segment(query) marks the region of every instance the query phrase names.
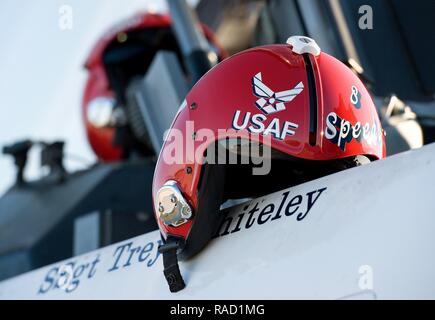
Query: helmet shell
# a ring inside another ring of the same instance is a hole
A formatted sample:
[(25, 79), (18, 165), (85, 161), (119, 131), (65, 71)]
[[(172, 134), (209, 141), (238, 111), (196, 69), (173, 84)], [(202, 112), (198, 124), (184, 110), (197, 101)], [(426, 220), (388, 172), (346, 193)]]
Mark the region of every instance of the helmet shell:
[[(318, 55), (294, 53), (291, 45), (269, 45), (246, 50), (223, 61), (203, 76), (187, 95), (185, 102), (176, 117), (168, 136), (173, 136), (172, 130), (180, 132), (185, 138), (182, 144), (167, 140), (164, 144), (157, 163), (153, 185), (153, 197), (155, 202), (158, 190), (169, 180), (175, 180), (192, 207), (194, 214), (192, 219), (177, 227), (166, 225), (161, 221), (156, 211), (156, 217), (163, 236), (179, 236), (189, 242), (189, 236), (199, 215), (209, 213), (196, 211), (200, 201), (198, 185), (203, 165), (200, 159), (207, 144), (219, 139), (244, 135), (247, 139), (256, 140), (249, 132), (250, 128), (270, 136), (267, 142), (271, 148), (297, 158), (322, 161), (364, 155), (374, 160), (385, 157), (385, 148), (384, 135), (375, 106), (366, 88), (356, 75), (342, 63), (333, 57), (323, 52)], [(191, 143), (194, 153), (186, 152), (184, 159), (181, 163), (168, 163), (165, 159), (165, 155), (175, 149), (188, 150)], [(196, 133), (200, 133), (202, 129), (208, 129), (205, 137), (201, 134), (197, 134), (193, 142), (188, 127), (193, 125)], [(237, 129), (223, 133), (218, 129), (232, 129)]]

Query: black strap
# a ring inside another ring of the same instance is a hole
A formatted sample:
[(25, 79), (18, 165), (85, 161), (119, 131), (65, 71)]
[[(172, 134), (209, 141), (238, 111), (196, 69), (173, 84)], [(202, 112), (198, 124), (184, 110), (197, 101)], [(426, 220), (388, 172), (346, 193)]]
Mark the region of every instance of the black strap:
[(177, 254), (177, 250), (179, 246), (178, 242), (174, 241), (168, 241), (159, 247), (159, 251), (163, 256), (164, 274), (168, 284), (171, 292), (177, 292), (185, 288), (185, 283), (181, 275), (178, 263)]

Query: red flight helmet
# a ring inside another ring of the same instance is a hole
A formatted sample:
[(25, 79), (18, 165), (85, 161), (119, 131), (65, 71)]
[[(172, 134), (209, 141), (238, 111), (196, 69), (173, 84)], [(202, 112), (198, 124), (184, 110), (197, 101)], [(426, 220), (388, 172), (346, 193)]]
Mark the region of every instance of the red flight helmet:
[[(153, 183), (153, 196), (155, 215), (165, 244), (160, 252), (171, 252), (172, 257), (166, 258), (165, 272), (172, 292), (184, 288), (184, 283), (171, 287), (178, 271), (167, 268), (168, 264), (174, 264), (174, 252), (183, 258), (188, 258), (202, 249), (213, 236), (222, 218), (219, 213), (222, 203), (229, 199), (237, 199), (257, 197), (341, 170), (385, 157), (384, 133), (374, 104), (369, 93), (358, 77), (344, 64), (330, 55), (322, 52), (314, 40), (304, 36), (295, 36), (288, 39), (287, 44), (262, 46), (243, 51), (218, 64), (200, 79), (187, 95), (167, 135), (156, 166)], [(252, 144), (256, 143), (271, 150), (271, 171), (266, 175), (253, 175), (251, 171), (243, 169), (250, 165), (231, 165), (211, 164), (204, 160), (216, 151), (224, 140), (226, 150), (231, 149), (231, 141), (236, 141), (237, 151), (245, 140)], [(176, 160), (173, 154), (185, 151), (181, 162)]]
[[(157, 50), (165, 50), (174, 51), (181, 61), (181, 52), (171, 28), (171, 20), (169, 15), (157, 14), (145, 12), (136, 15), (119, 23), (103, 35), (96, 43), (86, 61), (85, 67), (88, 72), (88, 77), (82, 101), (82, 115), (89, 143), (99, 159), (106, 162), (119, 160), (125, 157), (127, 147), (124, 139), (116, 139), (116, 128), (125, 126), (127, 121), (119, 106), (125, 103), (125, 90), (130, 80), (135, 76), (145, 74)], [(226, 52), (220, 47), (211, 31), (205, 25), (201, 25), (206, 38), (217, 54), (219, 61), (226, 57)], [(111, 49), (120, 49), (116, 51)]]

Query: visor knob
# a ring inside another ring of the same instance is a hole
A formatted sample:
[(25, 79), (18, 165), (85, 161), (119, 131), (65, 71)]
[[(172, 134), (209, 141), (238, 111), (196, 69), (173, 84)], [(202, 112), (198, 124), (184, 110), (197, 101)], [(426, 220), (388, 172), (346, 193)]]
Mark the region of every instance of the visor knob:
[(288, 38), (286, 43), (292, 46), (292, 50), (294, 53), (301, 54), (307, 53), (316, 56), (320, 55), (321, 51), (320, 47), (319, 47), (314, 39), (308, 37), (302, 36), (292, 36)]

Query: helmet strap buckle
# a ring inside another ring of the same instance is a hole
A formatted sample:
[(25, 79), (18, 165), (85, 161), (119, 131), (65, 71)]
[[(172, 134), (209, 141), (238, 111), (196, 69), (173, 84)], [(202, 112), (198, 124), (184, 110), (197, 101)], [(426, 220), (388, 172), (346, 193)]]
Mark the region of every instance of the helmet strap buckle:
[(168, 239), (163, 245), (159, 246), (159, 251), (163, 256), (164, 274), (168, 284), (171, 292), (177, 292), (185, 288), (185, 283), (182, 276), (179, 268), (177, 255), (177, 251), (180, 247), (179, 241)]

